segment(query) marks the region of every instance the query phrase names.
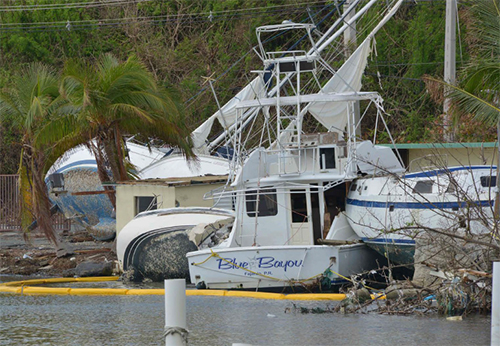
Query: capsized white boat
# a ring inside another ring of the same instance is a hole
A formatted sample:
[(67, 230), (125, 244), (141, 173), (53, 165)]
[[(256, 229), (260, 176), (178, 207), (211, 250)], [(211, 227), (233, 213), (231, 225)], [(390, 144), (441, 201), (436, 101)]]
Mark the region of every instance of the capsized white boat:
[[(91, 151), (84, 145), (81, 145), (69, 150), (56, 161), (49, 170), (47, 174), (47, 178), (54, 173), (64, 173), (74, 169), (87, 169), (93, 171), (97, 171), (97, 165), (95, 157)], [(137, 169), (139, 171), (164, 157), (165, 153), (154, 147), (148, 147), (130, 140), (126, 142), (127, 153), (131, 162)]]
[(367, 177), (358, 179), (351, 185), (346, 205), (346, 214), (352, 228), (365, 243), (395, 263), (412, 265), (414, 261), (415, 240), (424, 232), (433, 229), (447, 233), (462, 232), (464, 236), (466, 229), (469, 235), (489, 234), (494, 227), (494, 200), (496, 192), (496, 166), (460, 166), (429, 170), (401, 175), (390, 175), (382, 177)]
[(133, 281), (141, 281), (145, 278), (155, 281), (161, 281), (167, 278), (186, 278), (188, 274), (188, 266), (184, 255), (190, 251), (195, 250), (218, 230), (234, 221), (234, 211), (216, 208), (194, 207), (183, 208), (179, 207), (142, 212), (134, 217), (120, 232), (116, 242), (118, 262), (122, 271), (128, 271), (129, 278)]
[(189, 162), (182, 153), (173, 153), (143, 168), (138, 174), (141, 179), (176, 178), (198, 177), (208, 175), (228, 175), (230, 170), (229, 162), (227, 158), (197, 153), (196, 161)]
[[(274, 95), (238, 102), (239, 115), (250, 114), (254, 109), (263, 115), (262, 139), (273, 138), (273, 144), (266, 148), (262, 146), (252, 151), (237, 170), (232, 185), (236, 196), (235, 219), (229, 238), (216, 247), (187, 253), (191, 281), (201, 288), (278, 290), (289, 287), (311, 289), (315, 287), (327, 288), (350, 279), (351, 276), (377, 267), (375, 253), (364, 244), (357, 242), (358, 238), (343, 215), (348, 184), (360, 174), (374, 174), (381, 171), (397, 173), (404, 171), (391, 149), (375, 146), (370, 141), (358, 142), (355, 135), (357, 124), (354, 120), (354, 103), (366, 101), (377, 109), (378, 115), (382, 114), (381, 98), (377, 93), (360, 91), (361, 79), (375, 33), (394, 13), (401, 2), (400, 0), (339, 70), (335, 71), (320, 57), (322, 46), (313, 40), (311, 33), (314, 25), (290, 23), (260, 27), (256, 32), (265, 69), (257, 76), (264, 82), (264, 75), (270, 72), (272, 76), (266, 83), (274, 85)], [(293, 31), (303, 31), (313, 47), (308, 51), (296, 51), (266, 52), (260, 35), (288, 33)], [(301, 127), (307, 112), (328, 129), (327, 133), (304, 134)], [(233, 141), (237, 158), (244, 157), (244, 144), (240, 136)], [(319, 85), (320, 66), (334, 75), (324, 84)], [(241, 116), (241, 124), (246, 118)]]

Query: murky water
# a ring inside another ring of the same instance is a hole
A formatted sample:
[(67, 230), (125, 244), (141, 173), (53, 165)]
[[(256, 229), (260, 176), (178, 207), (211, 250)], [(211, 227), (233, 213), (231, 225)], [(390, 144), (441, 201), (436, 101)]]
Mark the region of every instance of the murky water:
[[(482, 316), (468, 317), (462, 321), (452, 322), (442, 317), (390, 316), (378, 315), (302, 314), (284, 313), (286, 307), (292, 307), (292, 302), (241, 298), (188, 296), (187, 300), (188, 326), (190, 330), (189, 345), (230, 345), (234, 343), (246, 343), (259, 345), (490, 345), (490, 319)], [(163, 333), (164, 321), (164, 300), (162, 296), (20, 296), (0, 295), (0, 345), (164, 345)], [(326, 308), (326, 302), (296, 302), (301, 306)]]

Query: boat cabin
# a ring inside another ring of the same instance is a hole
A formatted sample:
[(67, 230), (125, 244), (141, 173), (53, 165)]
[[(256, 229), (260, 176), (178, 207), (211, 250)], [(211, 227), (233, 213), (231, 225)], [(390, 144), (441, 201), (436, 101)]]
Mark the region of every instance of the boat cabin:
[(236, 179), (236, 220), (231, 237), (231, 246), (307, 245), (317, 245), (319, 240), (325, 238), (336, 215), (345, 209), (345, 200), (348, 190), (348, 185), (346, 181), (347, 147), (345, 142), (338, 140), (339, 133), (323, 133), (302, 135), (299, 142), (295, 137), (289, 141), (285, 150), (257, 149), (250, 154)]
[(319, 245), (318, 240), (326, 238), (333, 220), (337, 214), (345, 209), (345, 198), (348, 184), (342, 183), (326, 191), (314, 186), (286, 186), (281, 187), (271, 186), (264, 186), (259, 189), (249, 189), (238, 195), (235, 209), (245, 211), (238, 213), (234, 231), (231, 236), (232, 246), (303, 245)]

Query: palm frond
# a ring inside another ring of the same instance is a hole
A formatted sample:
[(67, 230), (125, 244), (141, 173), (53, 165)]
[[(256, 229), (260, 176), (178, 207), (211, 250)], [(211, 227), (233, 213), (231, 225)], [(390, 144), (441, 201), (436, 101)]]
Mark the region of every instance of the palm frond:
[(456, 107), (466, 114), (473, 114), (475, 118), (481, 121), (486, 125), (493, 126), (499, 122), (500, 118), (500, 108), (488, 101), (464, 90), (454, 86), (448, 86), (452, 89), (449, 95), (456, 103)]

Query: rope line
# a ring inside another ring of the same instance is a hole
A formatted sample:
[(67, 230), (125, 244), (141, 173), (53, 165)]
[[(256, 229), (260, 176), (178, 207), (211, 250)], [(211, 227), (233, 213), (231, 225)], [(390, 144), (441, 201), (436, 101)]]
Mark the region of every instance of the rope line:
[(183, 343), (183, 345), (188, 345), (188, 338), (189, 330), (186, 329), (181, 327), (169, 327), (165, 326), (163, 337), (165, 338), (170, 335), (177, 334), (179, 334), (181, 336)]

